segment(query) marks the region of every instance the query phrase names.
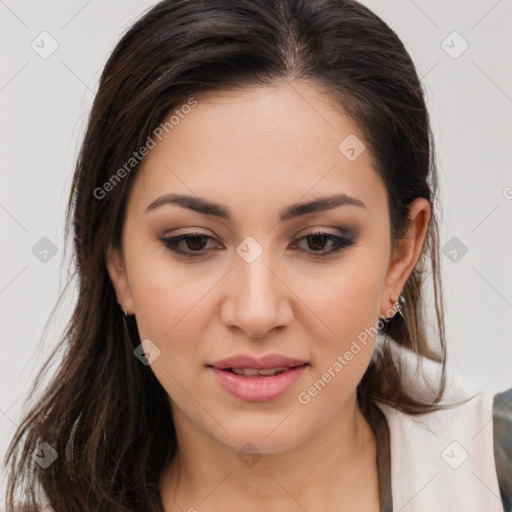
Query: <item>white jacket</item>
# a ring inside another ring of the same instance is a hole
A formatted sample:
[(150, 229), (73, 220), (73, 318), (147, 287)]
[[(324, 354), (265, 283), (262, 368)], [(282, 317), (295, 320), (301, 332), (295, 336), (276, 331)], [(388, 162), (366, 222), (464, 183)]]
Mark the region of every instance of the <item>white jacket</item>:
[[(459, 374), (448, 367), (446, 389), (441, 404), (453, 404), (470, 399), (447, 410), (440, 410), (418, 415), (408, 415), (378, 401), (374, 402), (384, 414), (389, 432), (389, 439), (377, 439), (379, 455), (382, 459), (379, 469), (380, 477), (385, 484), (381, 498), (381, 512), (512, 512), (512, 388), (496, 395), (479, 391)], [(440, 364), (424, 359), (421, 372), (415, 353), (389, 340), (392, 346), (405, 365), (406, 376), (410, 389), (419, 393), (419, 382), (431, 382), (433, 392), (440, 372)], [(388, 467), (390, 462), (391, 473), (387, 475), (382, 473), (384, 467)], [(428, 400), (432, 395), (421, 393), (421, 397)]]

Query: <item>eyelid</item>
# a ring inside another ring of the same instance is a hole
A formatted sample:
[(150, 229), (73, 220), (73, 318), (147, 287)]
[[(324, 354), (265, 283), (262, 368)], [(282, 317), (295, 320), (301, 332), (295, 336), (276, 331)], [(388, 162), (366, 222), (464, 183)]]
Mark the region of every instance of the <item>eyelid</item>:
[(350, 238), (355, 238), (355, 233), (349, 229), (343, 228), (339, 228), (325, 227), (321, 226), (319, 227), (310, 228), (305, 232), (301, 232), (294, 238), (301, 238), (305, 236), (321, 234), (324, 235), (330, 235), (330, 234), (341, 237)]
[[(296, 235), (294, 235), (293, 240), (306, 236), (316, 234), (331, 234), (342, 237), (351, 238), (356, 238), (356, 233), (352, 229), (336, 227), (338, 228), (319, 226), (321, 227), (308, 228), (307, 232), (300, 232)], [(179, 232), (166, 233), (160, 238), (173, 238), (181, 236), (200, 236), (209, 237), (217, 240), (217, 238), (209, 233), (202, 232), (197, 230), (202, 228), (191, 228), (191, 231)], [(329, 230), (335, 231), (333, 233)]]
[(192, 236), (198, 235), (199, 236), (212, 236), (211, 233), (203, 232), (199, 231), (206, 228), (198, 227), (193, 227), (189, 228), (179, 228), (175, 230), (165, 231), (161, 238), (168, 238), (185, 235)]

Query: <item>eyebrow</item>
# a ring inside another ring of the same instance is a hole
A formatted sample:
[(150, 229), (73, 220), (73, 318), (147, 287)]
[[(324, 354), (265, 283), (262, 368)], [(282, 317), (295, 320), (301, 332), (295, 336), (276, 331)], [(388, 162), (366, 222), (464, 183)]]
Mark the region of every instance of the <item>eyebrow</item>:
[[(284, 209), (280, 212), (280, 221), (286, 221), (303, 215), (325, 211), (341, 206), (349, 205), (367, 209), (365, 204), (360, 200), (345, 194), (336, 194), (313, 200), (309, 202), (292, 204)], [(229, 209), (225, 206), (205, 200), (201, 198), (193, 196), (170, 193), (161, 196), (156, 199), (146, 208), (146, 213), (167, 204), (175, 204), (192, 210), (202, 214), (214, 216), (229, 221), (231, 220), (231, 215)]]

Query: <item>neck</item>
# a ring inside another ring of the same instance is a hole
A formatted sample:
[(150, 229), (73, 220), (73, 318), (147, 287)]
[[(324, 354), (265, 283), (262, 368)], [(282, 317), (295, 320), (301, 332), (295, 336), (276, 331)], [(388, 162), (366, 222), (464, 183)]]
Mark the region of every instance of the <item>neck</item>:
[(376, 461), (376, 443), (373, 432), (360, 410), (354, 393), (345, 403), (337, 415), (314, 435), (302, 443), (282, 452), (266, 454), (243, 454), (223, 445), (188, 421), (178, 408), (172, 408), (178, 444), (178, 452), (160, 480), (160, 491), (165, 511), (182, 510), (193, 510), (210, 511), (236, 507), (244, 511), (288, 509), (302, 507), (311, 512), (328, 509), (353, 510), (365, 504), (365, 510), (378, 510), (378, 477)]

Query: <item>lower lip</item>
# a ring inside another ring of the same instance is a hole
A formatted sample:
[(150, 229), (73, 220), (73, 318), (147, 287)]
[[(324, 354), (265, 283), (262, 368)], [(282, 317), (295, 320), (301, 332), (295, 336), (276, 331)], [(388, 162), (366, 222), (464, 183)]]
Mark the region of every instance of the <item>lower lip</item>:
[(210, 368), (218, 379), (222, 387), (233, 395), (247, 401), (264, 401), (274, 399), (286, 392), (300, 377), (308, 364), (306, 364), (289, 369), (275, 376), (266, 376), (246, 377), (237, 375), (229, 371), (223, 370), (213, 367)]

